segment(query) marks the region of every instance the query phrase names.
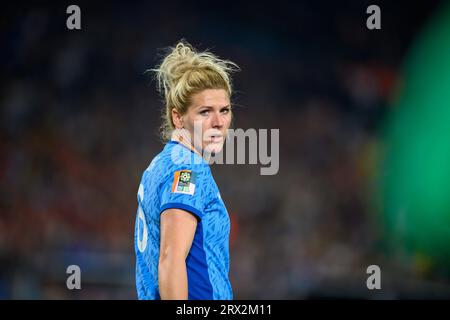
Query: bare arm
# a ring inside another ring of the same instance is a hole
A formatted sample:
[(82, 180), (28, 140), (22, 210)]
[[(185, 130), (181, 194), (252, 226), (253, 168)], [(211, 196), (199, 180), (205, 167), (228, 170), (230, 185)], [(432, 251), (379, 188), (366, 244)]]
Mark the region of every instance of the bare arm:
[(158, 269), (158, 280), (161, 299), (166, 300), (183, 300), (188, 298), (188, 284), (186, 266), (186, 258), (190, 250), (197, 225), (197, 221), (195, 217), (188, 212), (180, 209), (167, 209), (161, 215), (161, 223), (160, 227), (161, 231), (160, 253)]

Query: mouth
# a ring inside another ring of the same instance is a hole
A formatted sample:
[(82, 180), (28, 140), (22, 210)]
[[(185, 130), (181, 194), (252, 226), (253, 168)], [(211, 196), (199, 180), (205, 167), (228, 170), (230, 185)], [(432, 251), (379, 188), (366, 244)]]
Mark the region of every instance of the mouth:
[(221, 135), (211, 135), (210, 137), (209, 135), (208, 142), (213, 143), (219, 143), (223, 141), (223, 136)]

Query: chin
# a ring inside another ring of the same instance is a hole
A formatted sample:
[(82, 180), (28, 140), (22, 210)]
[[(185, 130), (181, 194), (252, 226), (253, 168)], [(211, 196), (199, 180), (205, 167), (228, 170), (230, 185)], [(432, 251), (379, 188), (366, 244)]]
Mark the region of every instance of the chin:
[(206, 146), (205, 145), (204, 152), (205, 152), (209, 154), (216, 154), (222, 151), (223, 147), (223, 143), (221, 142), (219, 143), (211, 143)]

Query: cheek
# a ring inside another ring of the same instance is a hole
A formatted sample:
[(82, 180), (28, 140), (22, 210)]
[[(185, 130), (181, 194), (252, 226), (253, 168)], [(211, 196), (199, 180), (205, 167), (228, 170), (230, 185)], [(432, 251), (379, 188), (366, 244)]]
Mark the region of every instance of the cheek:
[(199, 123), (202, 127), (203, 125), (200, 118), (194, 117), (186, 117), (185, 120), (185, 128), (192, 132), (193, 132), (197, 127), (198, 129)]
[(228, 114), (228, 116), (227, 114), (224, 120), (225, 128), (226, 129), (228, 129), (230, 127), (232, 120), (232, 116), (233, 118), (232, 114)]
[(202, 119), (202, 127), (203, 133), (207, 130), (212, 128), (211, 123), (212, 122), (208, 119)]

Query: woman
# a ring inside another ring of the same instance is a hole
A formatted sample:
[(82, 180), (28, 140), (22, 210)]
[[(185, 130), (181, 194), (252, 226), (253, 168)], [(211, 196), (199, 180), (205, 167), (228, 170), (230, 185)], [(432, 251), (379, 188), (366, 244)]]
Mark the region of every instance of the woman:
[(229, 269), (229, 240), (230, 222), (228, 214), (206, 160), (211, 154), (221, 151), (232, 119), (230, 99), (232, 93), (230, 73), (238, 69), (236, 64), (222, 60), (209, 52), (198, 53), (187, 43), (181, 40), (169, 53), (155, 71), (159, 86), (159, 90), (165, 99), (165, 112), (163, 117), (162, 136), (167, 142), (163, 150), (156, 156), (143, 174), (138, 193), (138, 210), (135, 229), (136, 273), (136, 285), (139, 299), (195, 299), (208, 300), (217, 299), (224, 300), (233, 298), (232, 288), (228, 277)]

